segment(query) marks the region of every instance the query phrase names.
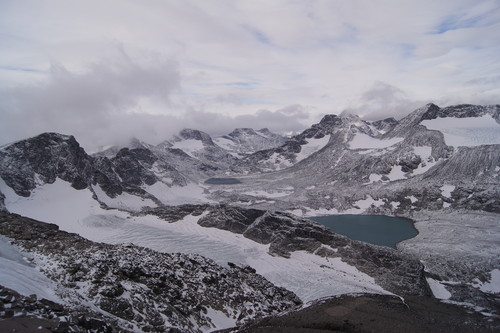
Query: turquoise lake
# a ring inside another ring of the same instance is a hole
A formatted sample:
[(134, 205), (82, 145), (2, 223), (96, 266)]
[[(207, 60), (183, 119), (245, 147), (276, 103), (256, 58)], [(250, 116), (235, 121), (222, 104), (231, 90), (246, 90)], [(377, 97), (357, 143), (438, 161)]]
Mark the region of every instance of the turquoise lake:
[(396, 244), (404, 240), (415, 237), (418, 233), (411, 220), (404, 218), (375, 215), (333, 215), (329, 216), (311, 217), (310, 219), (324, 225), (335, 232), (346, 236), (354, 240), (358, 240), (374, 244), (396, 248)]

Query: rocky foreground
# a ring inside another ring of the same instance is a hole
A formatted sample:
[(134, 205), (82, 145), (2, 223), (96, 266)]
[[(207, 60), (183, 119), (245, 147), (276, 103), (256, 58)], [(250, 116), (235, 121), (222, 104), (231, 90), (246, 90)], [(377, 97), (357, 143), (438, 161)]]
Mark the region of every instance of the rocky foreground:
[(347, 295), (318, 301), (305, 308), (278, 316), (270, 317), (249, 324), (237, 330), (225, 330), (219, 332), (264, 333), (316, 333), (339, 332), (362, 333), (366, 332), (409, 333), (419, 333), (424, 332), (431, 333), (462, 332), (460, 333), (497, 332), (500, 328), (500, 319), (485, 317), (477, 313), (468, 311), (455, 305), (442, 303), (433, 298), (416, 296), (409, 296), (403, 301), (396, 297), (385, 295), (364, 295)]
[[(301, 301), (291, 292), (273, 285), (249, 267), (242, 268), (232, 264), (226, 269), (199, 255), (165, 254), (132, 245), (110, 245), (91, 242), (75, 234), (60, 231), (56, 225), (39, 222), (13, 214), (0, 213), (0, 234), (13, 239), (15, 244), (31, 256), (31, 262), (59, 286), (55, 292), (63, 304), (56, 305), (43, 300), (38, 301), (34, 295), (28, 300), (2, 287), (2, 308), (0, 314), (2, 318), (35, 317), (46, 321), (49, 330), (64, 331), (70, 325), (87, 328), (90, 324), (89, 330), (102, 332), (125, 330), (151, 332), (195, 332), (206, 331), (216, 328), (213, 318), (221, 318), (235, 326), (265, 315), (275, 314), (301, 305)], [(0, 327), (9, 323), (0, 320)], [(79, 319), (78, 314), (83, 314), (85, 319)], [(76, 318), (69, 313), (77, 313)]]

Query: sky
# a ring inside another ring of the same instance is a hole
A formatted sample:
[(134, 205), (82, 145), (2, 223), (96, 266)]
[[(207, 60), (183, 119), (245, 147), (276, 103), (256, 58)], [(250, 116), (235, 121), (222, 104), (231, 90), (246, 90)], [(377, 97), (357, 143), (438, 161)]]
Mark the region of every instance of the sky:
[(391, 116), (398, 119), (430, 101), (442, 106), (465, 103), (478, 104), (500, 104), (500, 0), (203, 0), (0, 0), (0, 145), (48, 131), (74, 135), (86, 150), (91, 152), (113, 144), (122, 144), (134, 136), (151, 143), (159, 143), (186, 127), (199, 129), (214, 135), (227, 134), (237, 127), (268, 128), (274, 132), (288, 133), (305, 129), (326, 114), (339, 114), (346, 110), (371, 121)]

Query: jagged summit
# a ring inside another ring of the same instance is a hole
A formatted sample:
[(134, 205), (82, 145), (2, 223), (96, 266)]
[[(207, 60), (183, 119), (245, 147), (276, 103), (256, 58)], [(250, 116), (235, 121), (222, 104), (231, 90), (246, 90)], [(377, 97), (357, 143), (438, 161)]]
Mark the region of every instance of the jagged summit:
[(177, 137), (174, 137), (174, 143), (175, 141), (186, 140), (196, 140), (201, 141), (204, 145), (208, 145), (213, 146), (214, 144), (210, 135), (204, 132), (198, 130), (186, 128), (180, 131)]
[(90, 184), (93, 172), (92, 159), (86, 153), (73, 136), (54, 133), (44, 133), (37, 136), (24, 140), (19, 141), (3, 147), (0, 151), (0, 176), (5, 182), (9, 186), (19, 195), (27, 197), (36, 186), (40, 183), (53, 183), (58, 177), (70, 183), (76, 189), (86, 188)]

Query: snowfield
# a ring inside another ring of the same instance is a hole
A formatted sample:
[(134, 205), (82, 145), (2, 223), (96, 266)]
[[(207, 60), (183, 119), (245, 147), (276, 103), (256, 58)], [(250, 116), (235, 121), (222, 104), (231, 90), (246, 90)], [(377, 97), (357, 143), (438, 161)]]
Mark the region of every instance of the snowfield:
[(317, 138), (311, 138), (307, 139), (307, 143), (306, 144), (301, 146), (301, 151), (297, 154), (296, 158), (296, 162), (298, 162), (308, 157), (325, 147), (328, 143), (330, 139), (330, 135), (326, 135), (321, 138), (315, 139)]
[(367, 135), (363, 133), (357, 132), (356, 134), (349, 144), (351, 149), (377, 149), (386, 148), (394, 145), (402, 141), (405, 138), (395, 138), (383, 140), (374, 138)]
[[(98, 202), (92, 199), (92, 193), (88, 190), (74, 190), (68, 183), (59, 179), (53, 184), (46, 184), (36, 189), (29, 198), (19, 197), (12, 191), (5, 190), (5, 183), (0, 189), (6, 196), (6, 203), (12, 213), (19, 213), (32, 218), (57, 224), (63, 230), (76, 233), (93, 241), (112, 244), (131, 243), (162, 252), (196, 253), (212, 259), (223, 266), (230, 262), (242, 265), (249, 265), (273, 283), (294, 292), (305, 302), (323, 297), (348, 293), (359, 293), (363, 292), (389, 294), (369, 276), (339, 259), (325, 258), (301, 251), (293, 252), (290, 259), (268, 255), (269, 245), (263, 245), (250, 240), (241, 235), (219, 229), (201, 227), (196, 223), (202, 216), (188, 216), (183, 220), (173, 223), (169, 223), (154, 216), (133, 216), (126, 212), (115, 210), (107, 210), (100, 208)], [(363, 204), (373, 203), (373, 199), (369, 198), (366, 203)]]
[(443, 133), (446, 144), (452, 146), (466, 146), (470, 147), (489, 144), (500, 144), (500, 126), (491, 115), (485, 115), (481, 117), (453, 118), (440, 118), (422, 121), (421, 124), (432, 130), (437, 130)]
[(0, 283), (6, 287), (15, 290), (21, 294), (28, 296), (34, 294), (40, 298), (44, 298), (60, 303), (64, 302), (56, 295), (55, 291), (58, 287), (54, 282), (41, 273), (32, 265), (28, 262), (27, 255), (20, 251), (16, 246), (12, 245), (7, 237), (0, 235)]
[(198, 158), (193, 154), (196, 152), (203, 149), (204, 147), (203, 142), (199, 140), (191, 139), (187, 139), (180, 141), (174, 142), (171, 148), (181, 149), (182, 150), (190, 156), (194, 158)]

